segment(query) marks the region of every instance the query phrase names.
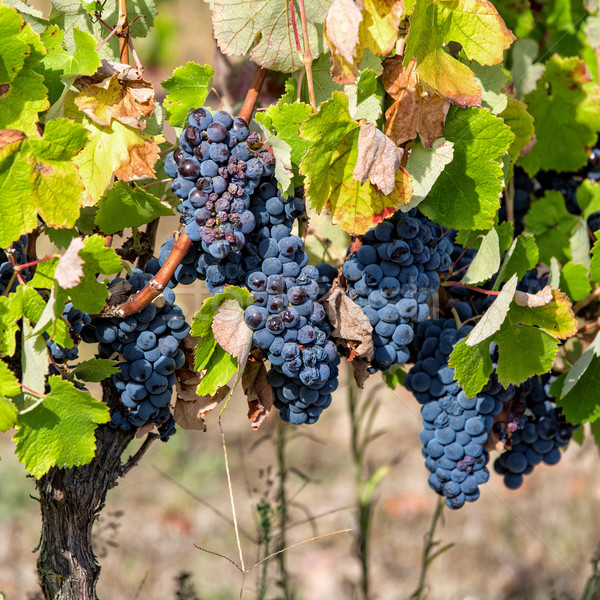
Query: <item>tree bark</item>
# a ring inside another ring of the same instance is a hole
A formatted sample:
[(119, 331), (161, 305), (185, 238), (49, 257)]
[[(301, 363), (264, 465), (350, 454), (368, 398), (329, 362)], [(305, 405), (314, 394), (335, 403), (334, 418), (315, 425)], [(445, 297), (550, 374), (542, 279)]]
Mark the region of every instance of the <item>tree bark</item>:
[[(96, 587), (100, 571), (92, 546), (92, 527), (104, 505), (107, 492), (116, 485), (122, 469), (121, 457), (135, 433), (113, 429), (106, 425), (100, 425), (96, 431), (97, 449), (95, 458), (87, 465), (66, 469), (53, 468), (36, 483), (39, 492), (42, 517), (42, 526), (39, 557), (37, 563), (39, 580), (45, 600), (97, 600)], [(105, 385), (104, 398), (110, 406), (115, 399), (113, 386)]]

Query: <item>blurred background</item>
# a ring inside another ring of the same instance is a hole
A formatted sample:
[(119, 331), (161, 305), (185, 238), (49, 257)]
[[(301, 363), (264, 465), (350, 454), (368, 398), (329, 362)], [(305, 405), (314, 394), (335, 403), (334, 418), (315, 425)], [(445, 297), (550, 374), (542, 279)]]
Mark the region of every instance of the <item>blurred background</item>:
[[(111, 491), (94, 532), (94, 544), (102, 569), (98, 591), (99, 598), (160, 600), (179, 599), (225, 600), (241, 598), (316, 600), (365, 599), (361, 586), (360, 534), (370, 527), (369, 568), (370, 598), (382, 600), (409, 599), (420, 586), (423, 545), (439, 500), (428, 485), (418, 437), (420, 429), (419, 404), (400, 387), (392, 391), (375, 375), (360, 394), (350, 383), (350, 373), (343, 368), (334, 401), (316, 425), (296, 428), (282, 425), (275, 414), (256, 432), (251, 431), (244, 398), (235, 394), (222, 416), (245, 569), (280, 548), (300, 544), (248, 572), (245, 578), (230, 561), (240, 564), (232, 518), (221, 436), (216, 413), (207, 417), (207, 432), (179, 432), (166, 444), (156, 443), (138, 465)], [(441, 545), (454, 544), (431, 564), (420, 598), (435, 600), (572, 600), (581, 598), (599, 542), (600, 463), (597, 450), (588, 436), (582, 447), (572, 443), (558, 466), (538, 466), (519, 491), (508, 491), (493, 473), (478, 501), (455, 512), (444, 509), (434, 537)], [(136, 48), (160, 99), (164, 95), (159, 83), (187, 60), (212, 64), (216, 70), (215, 84), (227, 109), (242, 101), (254, 70), (251, 65), (223, 57), (214, 46), (208, 4), (162, 0), (152, 35), (136, 42)], [(26, 477), (7, 435), (0, 440), (0, 588), (6, 600), (37, 599), (36, 548), (39, 541), (40, 521), (33, 480)], [(205, 295), (200, 286), (178, 287), (178, 300), (190, 319)], [(353, 437), (362, 407), (376, 409), (371, 429), (365, 434), (371, 441), (362, 449)], [(374, 474), (382, 479), (372, 495), (372, 505), (359, 516), (357, 498), (369, 493), (368, 478)], [(158, 235), (159, 244), (178, 227), (177, 217), (163, 220)], [(281, 81), (270, 81), (261, 99), (264, 105), (277, 96)], [(48, 14), (49, 4), (37, 1), (33, 4)], [(141, 442), (136, 439), (130, 449), (133, 454)], [(281, 530), (282, 514), (287, 524)]]

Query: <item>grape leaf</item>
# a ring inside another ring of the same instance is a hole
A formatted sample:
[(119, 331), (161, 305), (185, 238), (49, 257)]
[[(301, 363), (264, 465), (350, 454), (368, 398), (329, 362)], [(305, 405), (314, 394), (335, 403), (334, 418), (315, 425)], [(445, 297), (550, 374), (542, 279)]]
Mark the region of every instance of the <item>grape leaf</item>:
[(80, 380), (86, 382), (99, 382), (119, 372), (118, 362), (116, 361), (105, 359), (90, 359), (77, 364), (76, 366), (71, 372), (71, 374)]
[(486, 230), (492, 227), (495, 214), (500, 206), (499, 197), (504, 185), (503, 173), (499, 162), (514, 140), (514, 135), (499, 117), (495, 117), (488, 110), (472, 108), (458, 111), (454, 119), (446, 123), (443, 136), (455, 146), (453, 160), (445, 168), (437, 179), (426, 199), (419, 206), (421, 211), (431, 219), (449, 227)]
[(484, 282), (491, 278), (497, 271), (500, 265), (501, 260), (498, 234), (495, 228), (491, 228), (485, 235), (482, 240), (478, 251), (468, 268), (461, 282), (468, 285), (476, 285)]
[[(82, 243), (80, 238), (76, 238), (58, 263), (55, 273), (57, 304), (61, 312), (68, 295), (74, 306), (83, 312), (98, 313), (102, 310), (105, 301), (109, 294), (107, 282), (98, 282), (97, 277), (98, 273), (107, 274), (113, 274), (121, 270), (121, 261), (113, 249), (104, 245), (105, 241), (101, 235), (95, 235), (90, 237), (86, 236)], [(75, 252), (68, 251), (75, 248)], [(67, 275), (69, 280), (64, 280)]]
[(98, 424), (107, 423), (110, 419), (108, 406), (92, 397), (88, 392), (79, 390), (59, 376), (49, 376), (50, 391), (39, 405), (27, 412), (22, 412), (18, 415), (15, 434), (12, 439), (17, 443), (16, 452), (19, 460), (34, 477), (39, 478), (46, 473), (51, 467), (68, 468), (85, 464), (93, 459), (96, 447), (95, 430)]
[(22, 400), (24, 400), (25, 406), (29, 406), (37, 400), (36, 397), (27, 390), (32, 390), (38, 395), (43, 394), (48, 373), (49, 357), (47, 346), (45, 341), (41, 335), (34, 335), (33, 328), (29, 319), (23, 319), (21, 335), (21, 368), (22, 370), (21, 381), (25, 387)]
[[(455, 243), (460, 245), (465, 248), (467, 247), (475, 249), (479, 249), (481, 242), (480, 238), (486, 234), (486, 230), (469, 230), (463, 229), (458, 232), (456, 238)], [(513, 242), (514, 225), (510, 222), (504, 222), (493, 226), (498, 234), (500, 253), (502, 255), (509, 249)]]
[(562, 267), (560, 278), (560, 289), (568, 295), (571, 300), (576, 301), (582, 300), (588, 296), (591, 292), (591, 283), (588, 274), (588, 270), (584, 264), (576, 264), (570, 261)]
[(0, 48), (0, 84), (7, 84), (14, 80), (23, 67), (26, 59), (29, 54), (29, 44), (22, 39), (21, 29), (23, 24), (23, 17), (14, 9), (0, 4), (0, 37), (2, 41)]
[(18, 409), (9, 398), (0, 397), (0, 432), (6, 432), (14, 426), (17, 420)]
[(500, 115), (508, 106), (508, 95), (502, 91), (509, 80), (502, 65), (482, 66), (476, 62), (472, 62), (470, 66), (475, 75), (476, 81), (482, 91), (482, 95), (481, 106), (490, 110), (494, 115)]
[[(16, 348), (16, 334), (19, 329), (19, 320), (23, 317), (23, 312), (11, 308), (11, 300), (5, 296), (0, 296), (0, 353), (4, 356), (12, 356)], [(10, 296), (13, 298), (14, 294)]]
[(578, 187), (577, 190), (577, 202), (582, 211), (582, 217), (585, 221), (593, 213), (600, 210), (600, 182), (589, 179), (584, 179)]
[(528, 154), (520, 158), (518, 162), (531, 177), (541, 169), (561, 171), (575, 171), (586, 165), (589, 157), (588, 148), (595, 144), (600, 125), (600, 88), (593, 83), (583, 60), (576, 57), (564, 58), (554, 54), (547, 62), (545, 74), (538, 82), (535, 91), (527, 95), (525, 99), (528, 104), (528, 110), (535, 120), (535, 133), (537, 142)]
[(534, 237), (529, 234), (520, 234), (512, 243), (504, 260), (493, 289), (498, 289), (500, 284), (507, 280), (515, 273), (520, 280), (525, 273), (537, 265), (539, 258), (539, 252)]
[[(115, 3), (94, 3), (90, 9), (86, 8), (87, 3), (80, 0), (53, 0), (49, 17), (50, 24), (57, 24), (65, 33), (64, 43), (67, 50), (71, 52), (76, 51), (75, 28), (88, 32), (94, 37), (97, 43), (102, 42), (109, 32), (101, 22), (92, 15), (97, 9), (103, 21), (107, 23), (116, 24), (119, 19), (119, 6)], [(127, 0), (127, 14), (130, 25), (128, 32), (132, 38), (145, 38), (150, 35), (150, 31), (154, 26), (154, 21), (157, 11), (154, 0)], [(116, 35), (98, 49), (100, 56), (112, 60), (119, 60), (119, 41)]]
[(0, 360), (0, 432), (4, 432), (13, 427), (16, 422), (18, 410), (14, 403), (8, 397), (17, 396), (21, 391), (18, 380), (6, 364)]
[(161, 202), (157, 197), (142, 189), (128, 185), (119, 181), (109, 190), (106, 195), (99, 203), (95, 222), (103, 233), (109, 235), (129, 227), (138, 227), (151, 221), (161, 216), (169, 216), (173, 214), (172, 209), (165, 202)]
[(525, 216), (525, 229), (534, 234), (539, 251), (539, 260), (548, 265), (553, 257), (562, 262), (567, 262), (570, 257), (570, 249), (569, 242), (572, 232), (578, 223), (578, 218), (567, 211), (563, 195), (557, 191), (551, 190), (546, 192), (544, 197), (534, 202)]
[(408, 373), (402, 368), (402, 365), (393, 365), (381, 374), (386, 385), (392, 389), (396, 389), (398, 385), (404, 385), (404, 381)]
[(248, 417), (251, 422), (253, 430), (257, 430), (266, 419), (272, 408), (275, 398), (275, 394), (273, 388), (269, 383), (267, 379), (267, 373), (264, 362), (260, 361), (253, 361), (248, 363), (242, 375), (242, 387), (247, 398), (248, 406)]
[(164, 102), (167, 118), (172, 126), (177, 127), (183, 126), (187, 117), (190, 107), (197, 108), (202, 107), (211, 88), (214, 71), (210, 65), (201, 66), (196, 63), (188, 61), (185, 65), (175, 69), (171, 78), (160, 83), (167, 93)]
[[(481, 104), (481, 90), (472, 71), (465, 65), (452, 57), (445, 51), (444, 46), (452, 41), (460, 43), (469, 60), (475, 60), (482, 65), (492, 65), (502, 62), (503, 51), (507, 49), (515, 38), (507, 28), (493, 5), (487, 0), (460, 0), (437, 2), (426, 0), (417, 0), (414, 7), (408, 36), (406, 40), (405, 66), (415, 57), (417, 61), (417, 73), (420, 79), (442, 96), (461, 106), (475, 106)], [(480, 35), (481, 30), (486, 32), (484, 36)]]
[(52, 101), (56, 101), (62, 92), (65, 85), (69, 87), (74, 80), (68, 75), (93, 75), (100, 66), (101, 62), (96, 47), (98, 42), (86, 31), (81, 31), (75, 27), (73, 31), (75, 48), (72, 53), (66, 50), (63, 44), (64, 32), (56, 25), (52, 25), (45, 30), (40, 38), (48, 53), (44, 56), (42, 64), (46, 87), (50, 88)]
[[(251, 61), (267, 69), (288, 73), (296, 71), (303, 66), (295, 50), (295, 41), (289, 21), (289, 5), (287, 0), (214, 0), (213, 24), (215, 37), (220, 50), (226, 55), (246, 55), (258, 37), (258, 42), (251, 50), (248, 57)], [(323, 50), (323, 23), (332, 0), (315, 0), (306, 4), (306, 17), (310, 51), (315, 61)], [(297, 21), (299, 25), (299, 8), (296, 0), (294, 4)]]
[(448, 141), (443, 138), (438, 138), (433, 144), (430, 149), (425, 149), (420, 141), (415, 141), (412, 145), (410, 153), (407, 161), (406, 168), (412, 179), (413, 193), (411, 200), (406, 206), (400, 207), (400, 210), (407, 211), (417, 206), (426, 198), (437, 179), (445, 168), (453, 159), (453, 143)]
[(348, 109), (348, 99), (343, 93), (335, 92), (333, 98), (320, 106), (318, 112), (310, 117), (301, 127), (300, 134), (311, 146), (300, 164), (300, 172), (306, 176), (305, 185), (307, 199), (319, 213), (324, 207), (332, 217), (332, 222), (339, 224), (342, 229), (351, 234), (362, 234), (388, 216), (394, 213), (397, 207), (408, 202), (412, 191), (407, 173), (401, 166), (395, 174), (395, 188), (389, 196), (381, 196), (368, 180), (362, 184), (354, 180), (352, 174), (357, 163), (360, 125), (351, 118)]
[(43, 138), (29, 138), (20, 143), (17, 149), (15, 144), (4, 147), (0, 152), (0, 189), (3, 199), (0, 205), (0, 246), (5, 247), (24, 233), (31, 231), (37, 226), (36, 211), (49, 226), (73, 226), (79, 214), (79, 202), (82, 189), (82, 185), (77, 169), (72, 161), (75, 154), (81, 149), (87, 138), (87, 133), (84, 128), (66, 119), (54, 119), (47, 123)]
[(383, 89), (378, 84), (377, 76), (375, 71), (369, 68), (365, 68), (361, 72), (359, 77), (355, 84), (345, 86), (344, 93), (348, 96), (349, 102), (349, 111), (351, 115), (355, 120), (359, 120), (363, 119), (376, 126), (378, 120), (381, 116), (383, 111), (382, 107), (385, 94)]
[(326, 17), (324, 35), (330, 50), (332, 63), (331, 74), (333, 80), (340, 84), (351, 84), (355, 81), (358, 68), (358, 63), (362, 57), (362, 46), (357, 47), (359, 40), (359, 29), (363, 16), (361, 10), (353, 0), (333, 0)]
[(507, 96), (507, 106), (500, 115), (516, 137), (508, 149), (512, 162), (516, 161), (524, 149), (532, 140), (534, 133), (534, 120), (527, 110), (527, 104), (510, 96)]
[(535, 25), (535, 21), (529, 0), (495, 0), (494, 4), (504, 21), (506, 25), (518, 38), (525, 37), (531, 32)]
[(597, 240), (592, 248), (591, 252), (592, 256), (590, 264), (590, 275), (591, 279), (597, 283), (600, 283), (600, 240)]
[(581, 264), (588, 268), (590, 264), (590, 239), (586, 221), (581, 217), (577, 219), (577, 223), (569, 240), (569, 250), (571, 257), (573, 263)]
[[(510, 384), (518, 385), (530, 377), (548, 372), (551, 368), (559, 348), (559, 341), (577, 333), (577, 323), (568, 298), (558, 290), (552, 290), (551, 300), (542, 306), (526, 307), (511, 303), (507, 313), (499, 318), (490, 318), (484, 334), (478, 336), (475, 328), (467, 338), (456, 347), (451, 356), (449, 364), (455, 369), (456, 378), (461, 385), (468, 385), (469, 396), (478, 393), (484, 386), (490, 373), (489, 344), (494, 341), (498, 351), (497, 372), (499, 380), (505, 388)], [(505, 286), (505, 290), (513, 281), (516, 285), (516, 275)]]
[(538, 61), (539, 49), (539, 45), (535, 40), (518, 36), (519, 37), (512, 46), (512, 52), (513, 62), (511, 71), (513, 76), (514, 85), (519, 99), (532, 92), (536, 89), (537, 83), (545, 72), (545, 67), (544, 63)]
[(48, 25), (48, 21), (43, 18), (43, 13), (39, 10), (28, 4), (22, 0), (3, 0), (4, 5), (17, 9), (25, 22), (29, 24), (31, 28), (36, 34), (41, 35)]

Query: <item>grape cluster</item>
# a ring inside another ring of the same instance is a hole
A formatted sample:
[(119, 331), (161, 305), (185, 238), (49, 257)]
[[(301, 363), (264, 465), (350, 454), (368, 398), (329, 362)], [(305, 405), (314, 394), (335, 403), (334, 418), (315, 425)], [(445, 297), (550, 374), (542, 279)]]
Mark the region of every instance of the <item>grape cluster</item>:
[(253, 343), (266, 353), (271, 366), (267, 379), (277, 394), (275, 405), (279, 410), (281, 418), (295, 424), (316, 422), (323, 409), (330, 405), (332, 392), (337, 388), (339, 356), (336, 346), (329, 338), (331, 330), (324, 307), (316, 300), (320, 296), (319, 271), (316, 266), (308, 265), (308, 256), (303, 250), (303, 240), (295, 235), (287, 235), (280, 239), (268, 238), (269, 253), (264, 259), (260, 269), (248, 275), (246, 282), (256, 301), (245, 310), (245, 322), (253, 331)]
[(363, 236), (363, 245), (344, 262), (343, 274), (347, 281), (347, 295), (361, 307), (373, 326), (373, 340), (375, 348), (371, 363), (373, 370), (385, 370), (393, 364), (403, 364), (409, 360), (408, 345), (413, 341), (415, 324), (424, 321), (429, 315), (429, 302), (432, 295), (439, 289), (440, 279), (438, 271), (447, 271), (452, 264), (450, 256), (453, 249), (453, 243), (443, 235), (443, 230), (439, 225), (421, 216), (414, 209), (405, 214), (397, 213), (390, 219), (382, 222)]
[[(423, 429), (420, 435), (426, 466), (430, 473), (428, 481), (431, 488), (446, 499), (447, 506), (454, 509), (462, 507), (465, 502), (475, 501), (479, 496), (479, 487), (490, 478), (486, 466), (490, 457), (485, 447), (494, 417), (502, 411), (503, 403), (515, 390), (492, 389), (493, 383), (474, 398), (469, 398), (454, 379), (454, 370), (448, 366), (448, 358), (456, 344), (469, 333), (472, 327), (464, 326), (457, 330), (454, 319), (438, 319), (420, 323), (417, 329), (420, 350), (417, 361), (406, 376), (405, 385), (423, 406), (421, 410)], [(458, 309), (462, 311), (468, 309), (466, 305)]]
[[(0, 294), (4, 294), (8, 286), (11, 285), (9, 292), (14, 292), (18, 284), (17, 278), (13, 276), (15, 272), (12, 262), (9, 260), (5, 251), (0, 250)], [(26, 235), (24, 235), (12, 244), (10, 249), (17, 264), (21, 265), (27, 262), (26, 250), (28, 239)], [(26, 268), (21, 272), (21, 276), (24, 281), (29, 281), (31, 277)]]
[[(243, 283), (248, 272), (258, 268), (264, 258), (273, 253), (273, 249), (269, 244), (270, 239), (280, 240), (291, 232), (293, 222), (304, 214), (305, 208), (300, 189), (294, 197), (284, 198), (277, 190), (274, 178), (268, 175), (248, 197), (247, 206), (253, 225), (251, 230), (247, 229), (240, 233), (244, 240), (244, 244), (228, 252), (223, 258), (211, 251), (211, 246), (203, 240), (198, 244), (192, 246), (175, 271), (170, 285), (183, 284), (191, 284), (198, 278), (205, 281), (210, 293), (218, 292), (224, 285), (238, 285)], [(158, 260), (149, 267), (157, 271), (164, 263), (175, 243), (170, 237), (162, 246)]]
[(526, 383), (527, 390), (521, 397), (521, 408), (515, 412), (520, 413), (515, 430), (511, 432), (507, 449), (494, 461), (494, 470), (503, 477), (504, 483), (509, 489), (517, 489), (522, 485), (524, 475), (530, 474), (536, 465), (542, 462), (551, 465), (558, 463), (561, 457), (560, 449), (568, 444), (576, 427), (567, 422), (560, 408), (556, 407), (554, 400), (549, 394), (550, 374), (546, 374), (539, 379), (533, 378)]
[(83, 313), (74, 307), (72, 302), (67, 302), (63, 310), (62, 317), (66, 320), (69, 325), (69, 335), (74, 341), (74, 346), (71, 348), (66, 348), (51, 340), (48, 334), (44, 331), (43, 336), (49, 349), (53, 359), (57, 363), (62, 364), (68, 361), (76, 360), (79, 356), (78, 345), (83, 328), (91, 323), (91, 318), (89, 314)]
[[(122, 360), (119, 364), (119, 373), (113, 376), (114, 385), (121, 393), (122, 410), (112, 411), (112, 424), (124, 430), (150, 423), (160, 424), (159, 433), (164, 441), (174, 432), (174, 422), (169, 406), (176, 378), (175, 371), (184, 364), (185, 357), (178, 343), (189, 334), (190, 327), (186, 322), (182, 309), (174, 304), (174, 292), (167, 287), (161, 295), (137, 314), (124, 318), (107, 318), (95, 320), (83, 329), (82, 336), (86, 342), (98, 342), (101, 356), (109, 357), (117, 353)], [(151, 278), (151, 274), (135, 269), (128, 281), (135, 292), (141, 290)], [(113, 288), (124, 281), (118, 277), (108, 286)]]

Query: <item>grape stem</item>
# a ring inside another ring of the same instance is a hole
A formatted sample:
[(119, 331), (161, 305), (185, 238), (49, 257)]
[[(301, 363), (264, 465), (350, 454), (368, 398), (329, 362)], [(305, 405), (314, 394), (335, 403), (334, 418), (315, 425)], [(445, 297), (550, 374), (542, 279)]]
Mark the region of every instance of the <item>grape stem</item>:
[(267, 70), (258, 65), (251, 84), (251, 85), (247, 93), (243, 104), (240, 110), (238, 117), (249, 123), (251, 119), (254, 108), (266, 76)]
[(310, 48), (305, 7), (304, 0), (298, 0), (303, 37), (304, 49), (304, 53), (302, 52), (296, 22), (295, 15), (294, 0), (290, 0), (289, 3), (292, 27), (296, 44), (296, 51), (305, 68), (306, 74), (309, 99), (313, 112), (317, 111), (312, 70), (312, 64), (313, 60)]
[(127, 0), (118, 0), (119, 18), (119, 22), (117, 34), (119, 38), (120, 61), (124, 64), (129, 64), (129, 33), (127, 9)]
[(500, 294), (500, 291), (495, 291), (487, 290), (483, 288), (472, 286), (464, 284), (457, 282), (448, 281), (440, 283), (442, 286), (455, 287), (459, 287), (491, 296), (496, 296)]
[(160, 295), (172, 277), (177, 267), (188, 252), (192, 242), (185, 232), (185, 230), (182, 230), (165, 262), (159, 271), (142, 290), (131, 296), (123, 303), (114, 307), (110, 307), (104, 310), (102, 316), (114, 316), (122, 318), (135, 314), (150, 304), (153, 299)]
[(53, 254), (45, 257), (41, 259), (37, 259), (20, 265), (15, 265), (14, 268), (15, 270), (20, 271), (37, 264), (47, 261), (56, 257), (57, 256)]

